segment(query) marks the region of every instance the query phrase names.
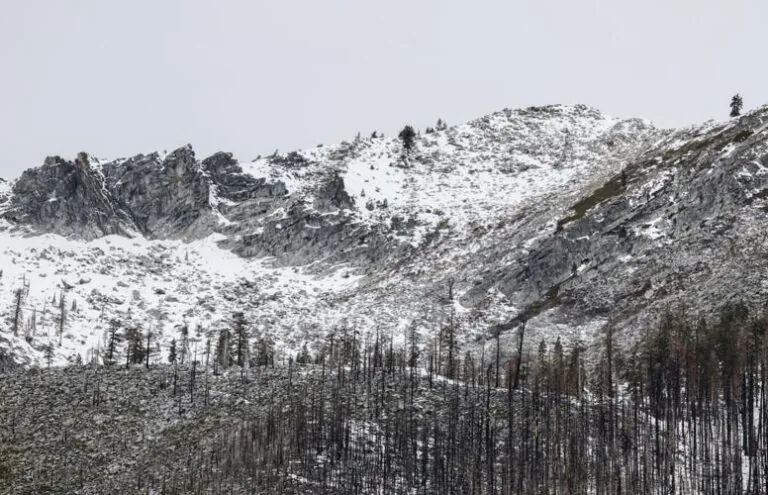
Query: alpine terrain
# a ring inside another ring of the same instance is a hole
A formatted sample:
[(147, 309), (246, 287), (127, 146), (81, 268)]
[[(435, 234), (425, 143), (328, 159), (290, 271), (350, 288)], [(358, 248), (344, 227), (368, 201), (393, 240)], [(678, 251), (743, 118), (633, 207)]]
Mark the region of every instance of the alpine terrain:
[[(722, 346), (756, 338), (743, 348), (763, 349), (760, 316), (768, 298), (768, 106), (731, 119), (679, 129), (659, 129), (647, 120), (610, 118), (587, 106), (555, 105), (497, 112), (464, 124), (393, 137), (372, 136), (239, 162), (226, 151), (199, 158), (191, 146), (122, 158), (52, 156), (17, 177), (0, 180), (0, 369), (6, 370), (0, 398), (0, 487), (31, 493), (151, 493), (718, 493), (767, 493), (761, 477), (768, 427), (756, 418), (765, 399), (766, 368)], [(717, 368), (705, 388), (693, 328), (723, 328), (701, 354)], [(697, 444), (686, 428), (713, 420), (706, 447)], [(573, 431), (548, 448), (544, 437)], [(657, 444), (640, 444), (655, 431)], [(567, 462), (590, 459), (585, 468)]]
[[(526, 319), (532, 338), (590, 339), (611, 317), (629, 325), (680, 295), (688, 278), (717, 277), (718, 266), (701, 267), (701, 242), (713, 250), (731, 246), (719, 232), (720, 216), (759, 212), (749, 199), (759, 192), (759, 167), (746, 176), (744, 153), (759, 152), (751, 143), (730, 139), (727, 149), (716, 151), (732, 134), (742, 137), (761, 120), (673, 132), (657, 130), (647, 121), (612, 119), (584, 106), (556, 106), (499, 112), (465, 124), (417, 136), (412, 152), (405, 152), (399, 138), (367, 138), (239, 163), (225, 152), (199, 160), (190, 145), (170, 152), (107, 160), (83, 154), (75, 158), (50, 157), (18, 178), (0, 183), (2, 321), (18, 321), (0, 335), (0, 348), (15, 363), (44, 365), (44, 346), (52, 343), (55, 365), (78, 358), (87, 363), (103, 352), (110, 321), (139, 324), (152, 333), (162, 362), (178, 327), (185, 324), (202, 339), (228, 325), (234, 311), (242, 311), (257, 335), (272, 338), (283, 360), (307, 343), (311, 352), (333, 330), (345, 325), (369, 336), (377, 331), (399, 340), (414, 325), (426, 343), (453, 312), (462, 345), (480, 345), (493, 324), (512, 328)], [(734, 191), (714, 193), (722, 184), (721, 174), (734, 182)], [(711, 297), (719, 284), (706, 283), (696, 297)], [(692, 176), (689, 160), (706, 161), (708, 166)], [(20, 316), (15, 314), (14, 292), (21, 290)], [(731, 156), (737, 172), (719, 163)], [(679, 257), (681, 245), (692, 254)], [(62, 300), (66, 319), (60, 324)], [(452, 283), (452, 302), (445, 301)], [(702, 149), (686, 150), (701, 141)], [(628, 297), (642, 289), (643, 297)]]

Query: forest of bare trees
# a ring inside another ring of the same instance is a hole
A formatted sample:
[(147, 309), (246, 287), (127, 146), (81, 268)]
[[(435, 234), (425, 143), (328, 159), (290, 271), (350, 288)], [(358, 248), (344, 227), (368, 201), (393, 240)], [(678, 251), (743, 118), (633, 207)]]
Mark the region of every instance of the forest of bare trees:
[[(353, 328), (332, 333), (320, 351), (313, 354), (304, 349), (296, 358), (277, 364), (264, 341), (257, 341), (255, 350), (246, 352), (237, 335), (244, 323), (239, 313), (233, 320), (232, 359), (212, 356), (183, 365), (173, 363), (172, 384), (158, 393), (180, 417), (193, 410), (195, 420), (173, 435), (147, 444), (141, 459), (133, 464), (126, 493), (249, 493), (598, 494), (675, 493), (706, 494), (768, 494), (768, 407), (765, 387), (768, 376), (768, 318), (750, 314), (744, 305), (729, 305), (712, 321), (688, 317), (684, 312), (669, 312), (635, 347), (619, 346), (609, 324), (598, 350), (543, 343), (531, 354), (501, 362), (493, 339), (484, 353), (437, 359), (432, 348), (418, 353), (412, 341), (398, 347), (386, 336), (376, 335), (364, 342)], [(252, 366), (231, 372), (249, 353)], [(239, 392), (220, 392), (228, 379)], [(99, 375), (121, 367), (106, 367), (90, 380), (100, 384)], [(139, 364), (137, 344), (127, 359)], [(107, 387), (91, 385), (103, 398)], [(8, 434), (9, 424), (0, 422), (0, 433)], [(162, 377), (171, 367), (155, 367)], [(104, 407), (99, 398), (92, 407)]]
[(346, 339), (330, 341), (325, 353), (314, 358), (322, 379), (311, 387), (297, 380), (285, 401), (274, 404), (264, 417), (248, 421), (217, 439), (204, 456), (194, 443), (187, 446), (191, 456), (199, 458), (199, 473), (215, 472), (227, 479), (261, 478), (260, 484), (288, 487), (309, 484), (330, 493), (563, 493), (752, 493), (766, 493), (768, 474), (768, 412), (765, 389), (768, 368), (768, 341), (763, 341), (768, 322), (764, 317), (751, 317), (743, 305), (725, 307), (717, 322), (693, 321), (682, 312), (665, 314), (658, 327), (630, 351), (617, 349), (612, 329), (608, 326), (598, 361), (587, 362), (578, 345), (566, 352), (558, 340), (549, 350), (543, 342), (535, 355), (501, 364), (494, 352), (479, 357), (468, 354), (461, 360), (448, 357), (441, 368), (431, 354), (425, 363), (414, 363), (414, 356), (379, 337), (367, 347), (348, 334)]

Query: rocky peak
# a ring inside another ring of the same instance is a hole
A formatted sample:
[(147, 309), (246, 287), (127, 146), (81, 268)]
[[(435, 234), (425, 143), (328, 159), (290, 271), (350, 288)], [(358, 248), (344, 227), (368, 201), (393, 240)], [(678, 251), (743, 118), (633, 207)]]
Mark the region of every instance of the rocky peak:
[(161, 160), (158, 155), (138, 155), (127, 160), (108, 163), (103, 166), (107, 187), (111, 192), (119, 208), (130, 216), (136, 229), (143, 235), (150, 238), (166, 238), (185, 237), (194, 238), (211, 234), (210, 227), (213, 222), (210, 200), (211, 185), (196, 159), (192, 147), (188, 145), (174, 151)]
[(55, 156), (46, 158), (42, 166), (25, 171), (13, 185), (12, 192), (0, 194), (1, 216), (16, 226), (78, 238), (91, 239), (110, 234), (131, 235), (139, 234), (149, 238), (171, 239), (176, 238), (193, 239), (207, 236), (216, 231), (221, 223), (221, 210), (233, 203), (260, 197), (279, 197), (286, 194), (284, 183), (268, 183), (264, 178), (255, 178), (245, 174), (229, 153), (218, 153), (199, 163), (191, 146), (187, 145), (172, 152), (163, 158), (157, 153), (137, 155), (131, 158), (102, 163), (83, 153), (71, 161)]
[(162, 162), (162, 166), (170, 176), (174, 176), (179, 179), (186, 177), (194, 177), (201, 172), (200, 164), (197, 162), (194, 150), (190, 144), (188, 144), (171, 152)]
[(125, 215), (115, 209), (105, 185), (104, 178), (100, 172), (81, 160), (68, 161), (58, 156), (52, 156), (45, 159), (43, 166), (26, 170), (13, 186), (13, 194), (2, 217), (14, 223), (29, 225), (44, 231), (56, 232), (66, 236), (71, 235), (89, 239), (109, 234), (126, 234)]

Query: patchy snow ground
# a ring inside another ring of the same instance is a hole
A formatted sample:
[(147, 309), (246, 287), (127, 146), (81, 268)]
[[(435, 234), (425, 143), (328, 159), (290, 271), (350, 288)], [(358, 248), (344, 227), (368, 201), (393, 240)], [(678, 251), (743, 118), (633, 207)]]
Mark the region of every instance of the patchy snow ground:
[[(417, 137), (413, 152), (405, 154), (400, 140), (392, 138), (368, 138), (297, 152), (304, 162), (292, 167), (276, 167), (269, 156), (243, 165), (245, 171), (255, 176), (283, 180), (291, 193), (309, 194), (315, 186), (316, 178), (329, 169), (338, 171), (344, 178), (346, 190), (354, 198), (360, 218), (369, 223), (385, 222), (395, 217), (418, 220), (424, 226), (421, 234), (442, 222), (462, 230), (473, 223), (505, 214), (513, 214), (532, 199), (559, 192), (567, 195), (585, 184), (598, 183), (608, 175), (615, 173), (629, 154), (655, 132), (653, 125), (641, 120), (622, 120), (604, 116), (595, 110), (581, 106), (555, 106), (532, 110), (504, 110), (471, 122)], [(625, 140), (631, 143), (630, 149), (621, 145)], [(418, 234), (413, 243), (418, 245)]]
[[(24, 289), (22, 327), (14, 337), (8, 325), (2, 335), (17, 355), (29, 357), (30, 363), (43, 364), (43, 345), (54, 345), (57, 364), (79, 354), (85, 362), (105, 346), (105, 333), (111, 319), (117, 319), (127, 326), (134, 324), (152, 332), (154, 340), (165, 349), (171, 339), (178, 338), (177, 326), (186, 322), (192, 335), (202, 342), (207, 334), (221, 328), (236, 310), (244, 310), (253, 323), (255, 337), (263, 335), (273, 338), (280, 349), (297, 345), (303, 321), (322, 321), (307, 315), (309, 308), (322, 308), (326, 298), (353, 287), (359, 277), (347, 275), (343, 269), (322, 278), (302, 274), (298, 268), (267, 268), (268, 259), (246, 260), (216, 246), (216, 236), (189, 243), (178, 241), (151, 241), (110, 236), (89, 242), (67, 240), (55, 235), (24, 237), (2, 234), (0, 248), (0, 291), (11, 296), (16, 289)], [(61, 297), (65, 298), (65, 328), (60, 347), (58, 333)], [(332, 308), (324, 308), (324, 315), (335, 322), (342, 317)], [(12, 309), (7, 303), (3, 312), (6, 321)], [(165, 358), (165, 350), (156, 357)]]
[[(44, 346), (53, 345), (56, 364), (79, 356), (85, 362), (104, 349), (106, 331), (112, 319), (152, 332), (156, 359), (165, 359), (169, 342), (179, 336), (178, 327), (186, 322), (199, 348), (230, 320), (234, 311), (244, 311), (252, 327), (252, 338), (271, 338), (284, 357), (307, 343), (310, 347), (338, 328), (355, 328), (368, 335), (378, 329), (401, 341), (410, 325), (417, 327), (425, 346), (448, 315), (431, 283), (460, 265), (472, 264), (494, 238), (480, 236), (477, 232), (503, 228), (506, 223), (533, 210), (550, 212), (549, 220), (531, 230), (531, 239), (554, 226), (554, 219), (582, 194), (614, 175), (626, 161), (659, 135), (647, 121), (611, 119), (586, 106), (554, 106), (519, 110), (505, 110), (462, 125), (416, 137), (414, 151), (405, 155), (399, 139), (368, 138), (242, 163), (245, 173), (284, 181), (291, 195), (309, 197), (331, 170), (340, 173), (355, 204), (353, 218), (371, 224), (413, 221), (414, 234), (402, 240), (418, 247), (426, 235), (439, 230), (448, 242), (430, 255), (407, 261), (407, 270), (359, 276), (343, 264), (319, 277), (300, 267), (276, 267), (267, 259), (243, 259), (217, 246), (217, 235), (193, 242), (109, 236), (88, 243), (52, 235), (21, 237), (0, 229), (0, 295), (0, 322), (10, 321), (14, 290), (24, 289), (23, 325), (16, 336), (10, 330), (0, 331), (0, 344), (33, 364), (44, 364)], [(463, 321), (466, 342), (485, 329), (488, 319), (513, 316), (518, 309), (503, 300), (487, 312), (471, 312), (455, 303), (455, 316)], [(58, 335), (62, 295), (67, 313), (63, 336)], [(10, 182), (0, 182), (0, 199), (9, 194)]]

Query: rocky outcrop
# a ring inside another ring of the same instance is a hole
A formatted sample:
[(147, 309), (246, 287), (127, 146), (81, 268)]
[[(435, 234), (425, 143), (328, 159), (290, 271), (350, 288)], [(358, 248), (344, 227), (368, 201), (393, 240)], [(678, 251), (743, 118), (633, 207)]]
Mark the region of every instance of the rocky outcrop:
[(193, 239), (207, 236), (217, 231), (222, 224), (219, 205), (225, 207), (257, 198), (279, 198), (287, 193), (282, 182), (269, 183), (263, 178), (255, 178), (245, 174), (229, 153), (218, 153), (200, 163), (191, 147), (185, 145), (162, 158), (156, 153), (105, 163), (92, 163), (84, 153), (74, 162), (57, 157), (48, 157), (42, 167), (27, 170), (14, 184), (12, 195), (0, 199), (7, 203), (1, 216), (15, 225), (31, 227), (39, 232), (51, 232), (76, 238), (91, 239), (109, 234), (130, 235), (140, 234), (151, 239)]
[(355, 221), (353, 216), (339, 212), (331, 214), (321, 212), (309, 207), (301, 201), (297, 201), (288, 207), (284, 215), (265, 219), (255, 231), (247, 233), (245, 229), (239, 228), (242, 234), (223, 241), (221, 245), (245, 257), (274, 257), (280, 264), (295, 265), (305, 265), (317, 262), (321, 262), (318, 268), (343, 263), (360, 268), (364, 272), (374, 271), (379, 267), (379, 263), (386, 259), (397, 259), (413, 251), (413, 247), (398, 241), (391, 236), (387, 227), (366, 225)]
[(354, 205), (354, 201), (346, 191), (344, 181), (340, 174), (336, 171), (332, 171), (321, 181), (321, 186), (317, 191), (314, 202), (314, 207), (319, 210), (336, 210), (351, 209)]
[[(76, 238), (91, 239), (110, 234), (139, 235), (149, 239), (197, 239), (218, 232), (228, 236), (221, 244), (243, 256), (273, 256), (280, 264), (306, 264), (318, 259), (333, 261), (349, 261), (359, 266), (392, 252), (393, 242), (386, 237), (386, 230), (356, 223), (350, 210), (355, 202), (346, 191), (343, 178), (337, 171), (329, 172), (319, 179), (310, 205), (301, 197), (289, 197), (284, 183), (246, 174), (230, 153), (217, 153), (199, 162), (190, 146), (184, 146), (163, 157), (156, 153), (105, 163), (91, 163), (85, 154), (73, 162), (57, 157), (48, 158), (42, 167), (28, 170), (16, 183), (6, 212), (1, 215), (13, 224), (30, 227), (40, 232), (52, 232)], [(285, 159), (292, 164), (299, 158)]]
[(26, 170), (13, 186), (13, 195), (3, 217), (13, 223), (29, 225), (45, 232), (54, 232), (67, 236), (75, 236), (88, 239), (110, 234), (126, 234), (130, 229), (131, 220), (122, 211), (116, 208), (109, 192), (106, 188), (104, 177), (90, 166), (87, 159), (80, 158), (71, 162), (57, 156), (46, 158), (43, 166)]
[(11, 199), (11, 188), (9, 183), (5, 179), (0, 178), (0, 214), (8, 207)]
[(104, 164), (103, 169), (108, 189), (111, 193), (118, 208), (128, 214), (139, 232), (148, 238), (195, 238), (209, 235), (215, 222), (210, 199), (212, 186), (198, 162), (191, 147), (187, 146), (174, 151), (162, 160), (157, 154), (139, 155), (128, 160)]
[(230, 153), (219, 152), (202, 161), (202, 169), (209, 175), (216, 187), (216, 192), (219, 197), (234, 202), (240, 202), (257, 198), (274, 198), (283, 196), (288, 193), (283, 182), (268, 183), (265, 178), (256, 178), (244, 173), (242, 168)]

